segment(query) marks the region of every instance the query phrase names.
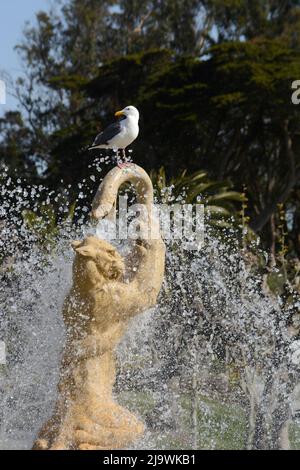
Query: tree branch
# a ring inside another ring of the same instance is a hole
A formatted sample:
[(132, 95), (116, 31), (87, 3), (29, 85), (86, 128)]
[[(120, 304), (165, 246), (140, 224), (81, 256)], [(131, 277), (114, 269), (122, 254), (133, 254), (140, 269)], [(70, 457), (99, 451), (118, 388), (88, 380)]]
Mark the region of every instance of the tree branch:
[(297, 171), (295, 163), (295, 156), (294, 152), (292, 148), (292, 140), (288, 129), (289, 121), (286, 119), (283, 123), (282, 129), (283, 133), (283, 138), (285, 150), (285, 154), (289, 167), (288, 173), (286, 177), (286, 184), (283, 190), (277, 195), (273, 196), (272, 201), (268, 204), (265, 207), (252, 222), (250, 225), (254, 231), (260, 231), (268, 222), (271, 216), (276, 210), (278, 204), (283, 203), (287, 200), (297, 181), (300, 176), (300, 169)]

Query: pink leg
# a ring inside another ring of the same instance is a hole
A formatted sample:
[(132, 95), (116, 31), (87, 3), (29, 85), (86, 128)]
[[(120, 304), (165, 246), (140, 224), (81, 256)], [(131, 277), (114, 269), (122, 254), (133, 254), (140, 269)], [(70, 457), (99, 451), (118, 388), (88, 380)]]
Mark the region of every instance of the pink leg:
[(119, 162), (117, 166), (121, 169), (128, 167), (132, 165), (132, 163), (128, 162)]

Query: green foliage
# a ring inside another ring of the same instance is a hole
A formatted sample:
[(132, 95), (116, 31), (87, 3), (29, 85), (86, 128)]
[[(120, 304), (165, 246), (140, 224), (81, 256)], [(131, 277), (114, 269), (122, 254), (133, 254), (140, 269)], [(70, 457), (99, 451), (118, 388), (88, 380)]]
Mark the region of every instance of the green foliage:
[[(257, 248), (257, 233), (266, 247), (274, 249), (277, 266), (269, 270), (265, 278), (268, 289), (293, 308), (295, 300), (290, 300), (300, 287), (299, 275), (300, 239), (300, 131), (299, 108), (291, 103), (291, 82), (300, 79), (300, 0), (168, 0), (164, 1), (136, 0), (63, 0), (57, 10), (37, 13), (35, 24), (26, 25), (23, 41), (18, 46), (26, 73), (17, 82), (17, 92), (22, 112), (8, 112), (0, 120), (0, 161), (9, 167), (9, 176), (26, 178), (28, 184), (40, 183), (56, 192), (68, 184), (70, 209), (68, 215), (60, 216), (56, 206), (44, 202), (37, 211), (27, 210), (22, 212), (23, 222), (45, 249), (52, 247), (58, 234), (57, 220), (73, 220), (79, 181), (86, 179), (85, 190), (91, 199), (95, 189), (90, 180), (95, 154), (86, 151), (96, 134), (112, 120), (115, 110), (128, 104), (135, 104), (141, 110), (140, 135), (133, 145), (133, 160), (151, 173), (157, 196), (163, 202), (205, 203), (208, 222), (213, 228), (240, 226), (243, 234), (243, 254), (251, 269), (262, 272), (268, 269), (267, 262)], [(244, 412), (231, 404), (222, 404), (195, 395), (183, 397), (182, 404), (186, 432), (199, 432), (199, 446), (206, 448), (213, 438), (218, 448), (243, 448), (246, 434), (246, 418)], [(182, 437), (168, 432), (158, 438), (161, 445), (182, 448)], [(145, 414), (156, 405), (150, 398), (137, 395), (134, 406)], [(231, 387), (240, 381), (239, 372), (233, 365), (229, 371)], [(198, 420), (199, 429), (191, 429), (191, 411)], [(177, 315), (178, 303), (173, 305), (170, 291), (164, 294)], [(299, 432), (293, 425), (292, 434), (295, 448)], [(192, 409), (198, 399), (198, 409)], [(209, 420), (203, 410), (208, 410)]]
[(22, 214), (25, 225), (40, 239), (46, 242), (48, 241), (57, 234), (56, 213), (51, 205), (43, 205), (40, 209), (40, 216), (35, 212), (31, 210), (24, 210)]
[[(180, 431), (176, 429), (167, 429), (156, 431), (152, 430), (152, 435), (155, 436), (155, 447), (159, 449), (186, 449), (193, 448), (193, 441), (197, 440), (197, 449), (210, 449), (214, 448), (231, 450), (244, 449), (247, 432), (247, 418), (244, 410), (232, 404), (224, 404), (212, 399), (199, 395), (196, 397), (182, 394), (179, 398), (181, 412), (177, 419), (179, 420), (178, 427)], [(155, 400), (153, 396), (150, 392), (124, 392), (118, 394), (118, 398), (123, 405), (134, 411), (139, 413), (144, 419), (155, 410)], [(197, 429), (193, 428), (191, 417), (194, 405), (196, 406), (197, 422)]]
[(295, 39), (299, 46), (299, 39), (295, 38), (295, 28), (299, 22), (299, 4), (298, 0), (274, 0), (270, 1), (262, 0), (205, 0), (205, 5), (215, 21), (215, 27), (221, 39), (236, 40), (242, 36), (248, 39), (260, 37), (265, 37), (272, 38), (278, 36), (284, 36), (287, 43), (295, 43)]
[(33, 150), (33, 133), (25, 123), (19, 111), (9, 111), (0, 120), (0, 134), (3, 140), (0, 140), (0, 153), (1, 163), (6, 165), (9, 171), (10, 176), (22, 175), (32, 180), (35, 180), (37, 172), (35, 163), (32, 158)]
[(158, 171), (152, 170), (150, 174), (155, 190), (156, 197), (163, 203), (172, 203), (177, 202), (189, 204), (196, 203), (204, 204), (208, 222), (213, 226), (228, 227), (233, 224), (234, 219), (237, 224), (239, 220), (239, 206), (245, 199), (244, 194), (231, 190), (229, 182), (217, 182), (209, 179), (207, 173), (203, 171), (199, 171), (189, 175), (185, 170), (180, 174), (168, 180), (165, 170), (162, 166)]
[[(238, 406), (234, 406), (231, 404), (225, 404), (218, 401), (199, 395), (197, 404), (198, 432), (198, 449), (210, 449), (213, 441), (215, 449), (232, 450), (243, 449), (245, 446), (247, 418), (243, 409)], [(186, 412), (185, 421), (186, 426), (188, 426), (193, 401), (193, 397), (186, 397), (183, 401), (183, 406)], [(208, 415), (209, 417), (209, 426), (208, 423)]]
[(290, 437), (292, 445), (292, 450), (300, 450), (300, 427), (298, 423), (292, 423), (292, 425), (290, 427)]
[(267, 276), (267, 284), (271, 292), (275, 294), (276, 295), (281, 295), (284, 293), (285, 289), (286, 282), (286, 278), (284, 273), (283, 270), (275, 270), (277, 271), (270, 272)]
[[(57, 213), (53, 205), (49, 203), (50, 204), (42, 204), (37, 211), (34, 211), (29, 209), (23, 210), (22, 215), (23, 221), (25, 225), (32, 233), (40, 244), (46, 247), (46, 248), (53, 245), (59, 232), (57, 221)], [(60, 222), (63, 224), (68, 221), (72, 222), (74, 216), (75, 208), (75, 202), (69, 208), (69, 212), (62, 217)]]

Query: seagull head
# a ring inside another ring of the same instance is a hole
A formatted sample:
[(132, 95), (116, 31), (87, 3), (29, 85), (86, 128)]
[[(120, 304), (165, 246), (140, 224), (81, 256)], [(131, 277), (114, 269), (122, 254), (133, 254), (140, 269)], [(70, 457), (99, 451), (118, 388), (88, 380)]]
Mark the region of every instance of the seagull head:
[(116, 112), (115, 115), (117, 117), (122, 117), (122, 116), (126, 118), (133, 118), (138, 121), (139, 119), (139, 112), (135, 107), (130, 105), (131, 106), (127, 106), (121, 110)]

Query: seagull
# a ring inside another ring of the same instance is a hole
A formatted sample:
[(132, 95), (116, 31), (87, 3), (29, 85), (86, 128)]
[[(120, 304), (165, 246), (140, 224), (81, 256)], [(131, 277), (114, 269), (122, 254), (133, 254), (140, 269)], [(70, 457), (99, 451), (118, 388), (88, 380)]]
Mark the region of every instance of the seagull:
[[(137, 137), (139, 132), (139, 128), (138, 124), (139, 118), (139, 111), (135, 107), (130, 105), (115, 113), (115, 117), (119, 118), (117, 121), (111, 124), (100, 133), (96, 137), (92, 145), (89, 149), (90, 150), (101, 148), (121, 150), (124, 159), (126, 156), (125, 148), (131, 144)], [(127, 166), (127, 163), (118, 163), (119, 167)]]

